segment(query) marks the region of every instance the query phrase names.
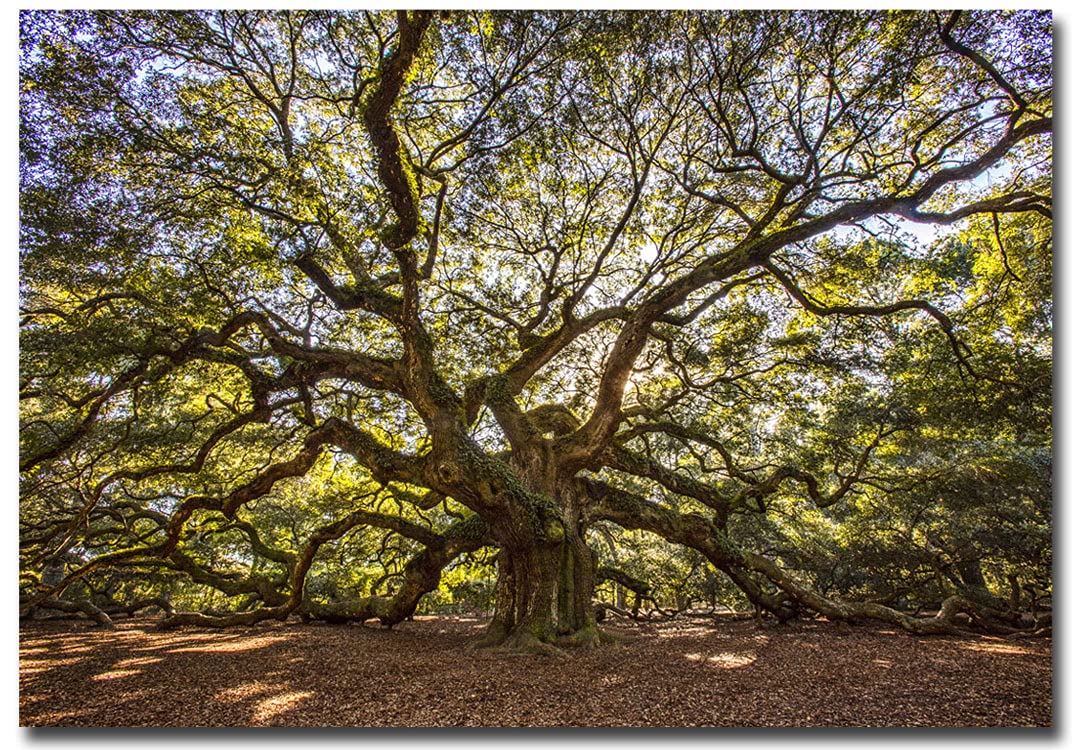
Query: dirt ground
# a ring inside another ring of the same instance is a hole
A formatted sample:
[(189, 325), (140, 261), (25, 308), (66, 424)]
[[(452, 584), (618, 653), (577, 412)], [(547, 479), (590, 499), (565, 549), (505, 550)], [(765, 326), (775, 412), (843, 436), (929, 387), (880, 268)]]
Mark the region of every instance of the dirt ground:
[(880, 628), (810, 622), (760, 628), (752, 622), (688, 618), (659, 624), (604, 623), (625, 641), (563, 658), (508, 655), (470, 647), (485, 624), (476, 618), (419, 618), (388, 631), (369, 626), (277, 623), (226, 631), (156, 631), (152, 620), (121, 621), (113, 632), (79, 622), (36, 622), (20, 630), (20, 723), (25, 726), (388, 726), (612, 726), (1050, 726), (1052, 704), (1052, 664), (1050, 639), (1012, 640), (984, 637), (914, 637)]

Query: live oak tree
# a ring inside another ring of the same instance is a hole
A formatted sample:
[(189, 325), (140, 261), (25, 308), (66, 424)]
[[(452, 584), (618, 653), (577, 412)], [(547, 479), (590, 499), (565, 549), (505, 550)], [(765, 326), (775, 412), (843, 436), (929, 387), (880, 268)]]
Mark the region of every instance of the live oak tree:
[[(106, 623), (102, 595), (160, 592), (180, 581), (222, 594), (197, 611), (167, 609), (166, 624), (232, 625), (297, 614), (336, 621), (406, 619), (449, 566), (495, 560), (498, 575), (487, 642), (530, 651), (596, 643), (597, 545), (619, 544), (617, 528), (642, 531), (691, 550), (759, 609), (784, 619), (804, 610), (843, 620), (880, 619), (916, 632), (952, 632), (958, 611), (996, 628), (1009, 609), (975, 578), (981, 549), (1025, 580), (1048, 570), (1052, 82), (1049, 14), (898, 12), (26, 12), (21, 17), (21, 515), (23, 607), (81, 608)], [(865, 596), (872, 551), (937, 570), (942, 612), (923, 618)], [(970, 530), (1007, 507), (1029, 538), (989, 542)]]

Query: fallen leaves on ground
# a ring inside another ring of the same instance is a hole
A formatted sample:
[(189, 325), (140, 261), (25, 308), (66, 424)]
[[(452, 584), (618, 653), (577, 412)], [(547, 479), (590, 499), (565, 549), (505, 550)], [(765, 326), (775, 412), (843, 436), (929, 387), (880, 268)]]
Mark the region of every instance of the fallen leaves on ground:
[(457, 726), (1050, 726), (1052, 698), (1052, 662), (1050, 639), (1015, 641), (986, 637), (916, 637), (883, 629), (812, 622), (760, 627), (751, 622), (689, 618), (661, 623), (617, 622), (606, 628), (624, 641), (560, 658), (512, 655), (473, 648), (486, 623), (474, 617), (418, 618), (388, 631), (369, 626), (274, 623), (244, 629), (157, 631), (152, 620), (135, 619), (107, 632), (80, 622), (32, 622), (20, 632), (20, 720), (26, 726)]

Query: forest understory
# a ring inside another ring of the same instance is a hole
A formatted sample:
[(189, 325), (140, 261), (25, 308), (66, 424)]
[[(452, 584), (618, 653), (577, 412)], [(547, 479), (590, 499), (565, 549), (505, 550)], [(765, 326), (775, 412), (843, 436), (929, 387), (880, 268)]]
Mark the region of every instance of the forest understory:
[(619, 642), (560, 658), (512, 655), (474, 647), (487, 624), (485, 617), (419, 617), (389, 630), (368, 626), (265, 622), (247, 629), (160, 631), (149, 617), (121, 621), (110, 631), (79, 621), (28, 622), (20, 630), (20, 724), (24, 726), (732, 726), (763, 727), (856, 726), (1051, 726), (1053, 689), (1051, 639), (980, 636), (910, 636), (885, 627), (801, 621), (780, 626), (721, 616), (682, 617), (667, 621), (606, 621), (603, 628)]

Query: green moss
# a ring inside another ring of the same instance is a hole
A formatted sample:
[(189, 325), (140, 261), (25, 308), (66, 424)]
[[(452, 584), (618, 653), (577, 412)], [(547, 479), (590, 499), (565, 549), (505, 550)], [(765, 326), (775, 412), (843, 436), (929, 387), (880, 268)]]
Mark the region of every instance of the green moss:
[(556, 503), (546, 495), (528, 490), (506, 462), (488, 454), (469, 442), (463, 440), (458, 453), (459, 461), (468, 474), (480, 483), (489, 485), (486, 491), (481, 488), (481, 495), (491, 494), (493, 500), (499, 497), (526, 513), (530, 528), (537, 539), (544, 543), (562, 543), (566, 533), (561, 511)]
[(457, 393), (441, 378), (433, 375), (429, 384), (429, 388), (433, 401), (438, 405), (442, 406), (455, 407), (460, 406), (461, 400)]
[(488, 380), (485, 392), (485, 401), (492, 405), (509, 404), (513, 402), (513, 396), (510, 389), (508, 376), (504, 374), (500, 374), (492, 377)]
[(459, 539), (477, 541), (481, 540), (487, 532), (487, 523), (478, 515), (474, 514), (455, 524), (445, 533), (447, 538)]
[(603, 640), (603, 634), (595, 625), (591, 624), (580, 629), (569, 635), (560, 638), (557, 642), (558, 646), (566, 648), (592, 648), (598, 646)]

